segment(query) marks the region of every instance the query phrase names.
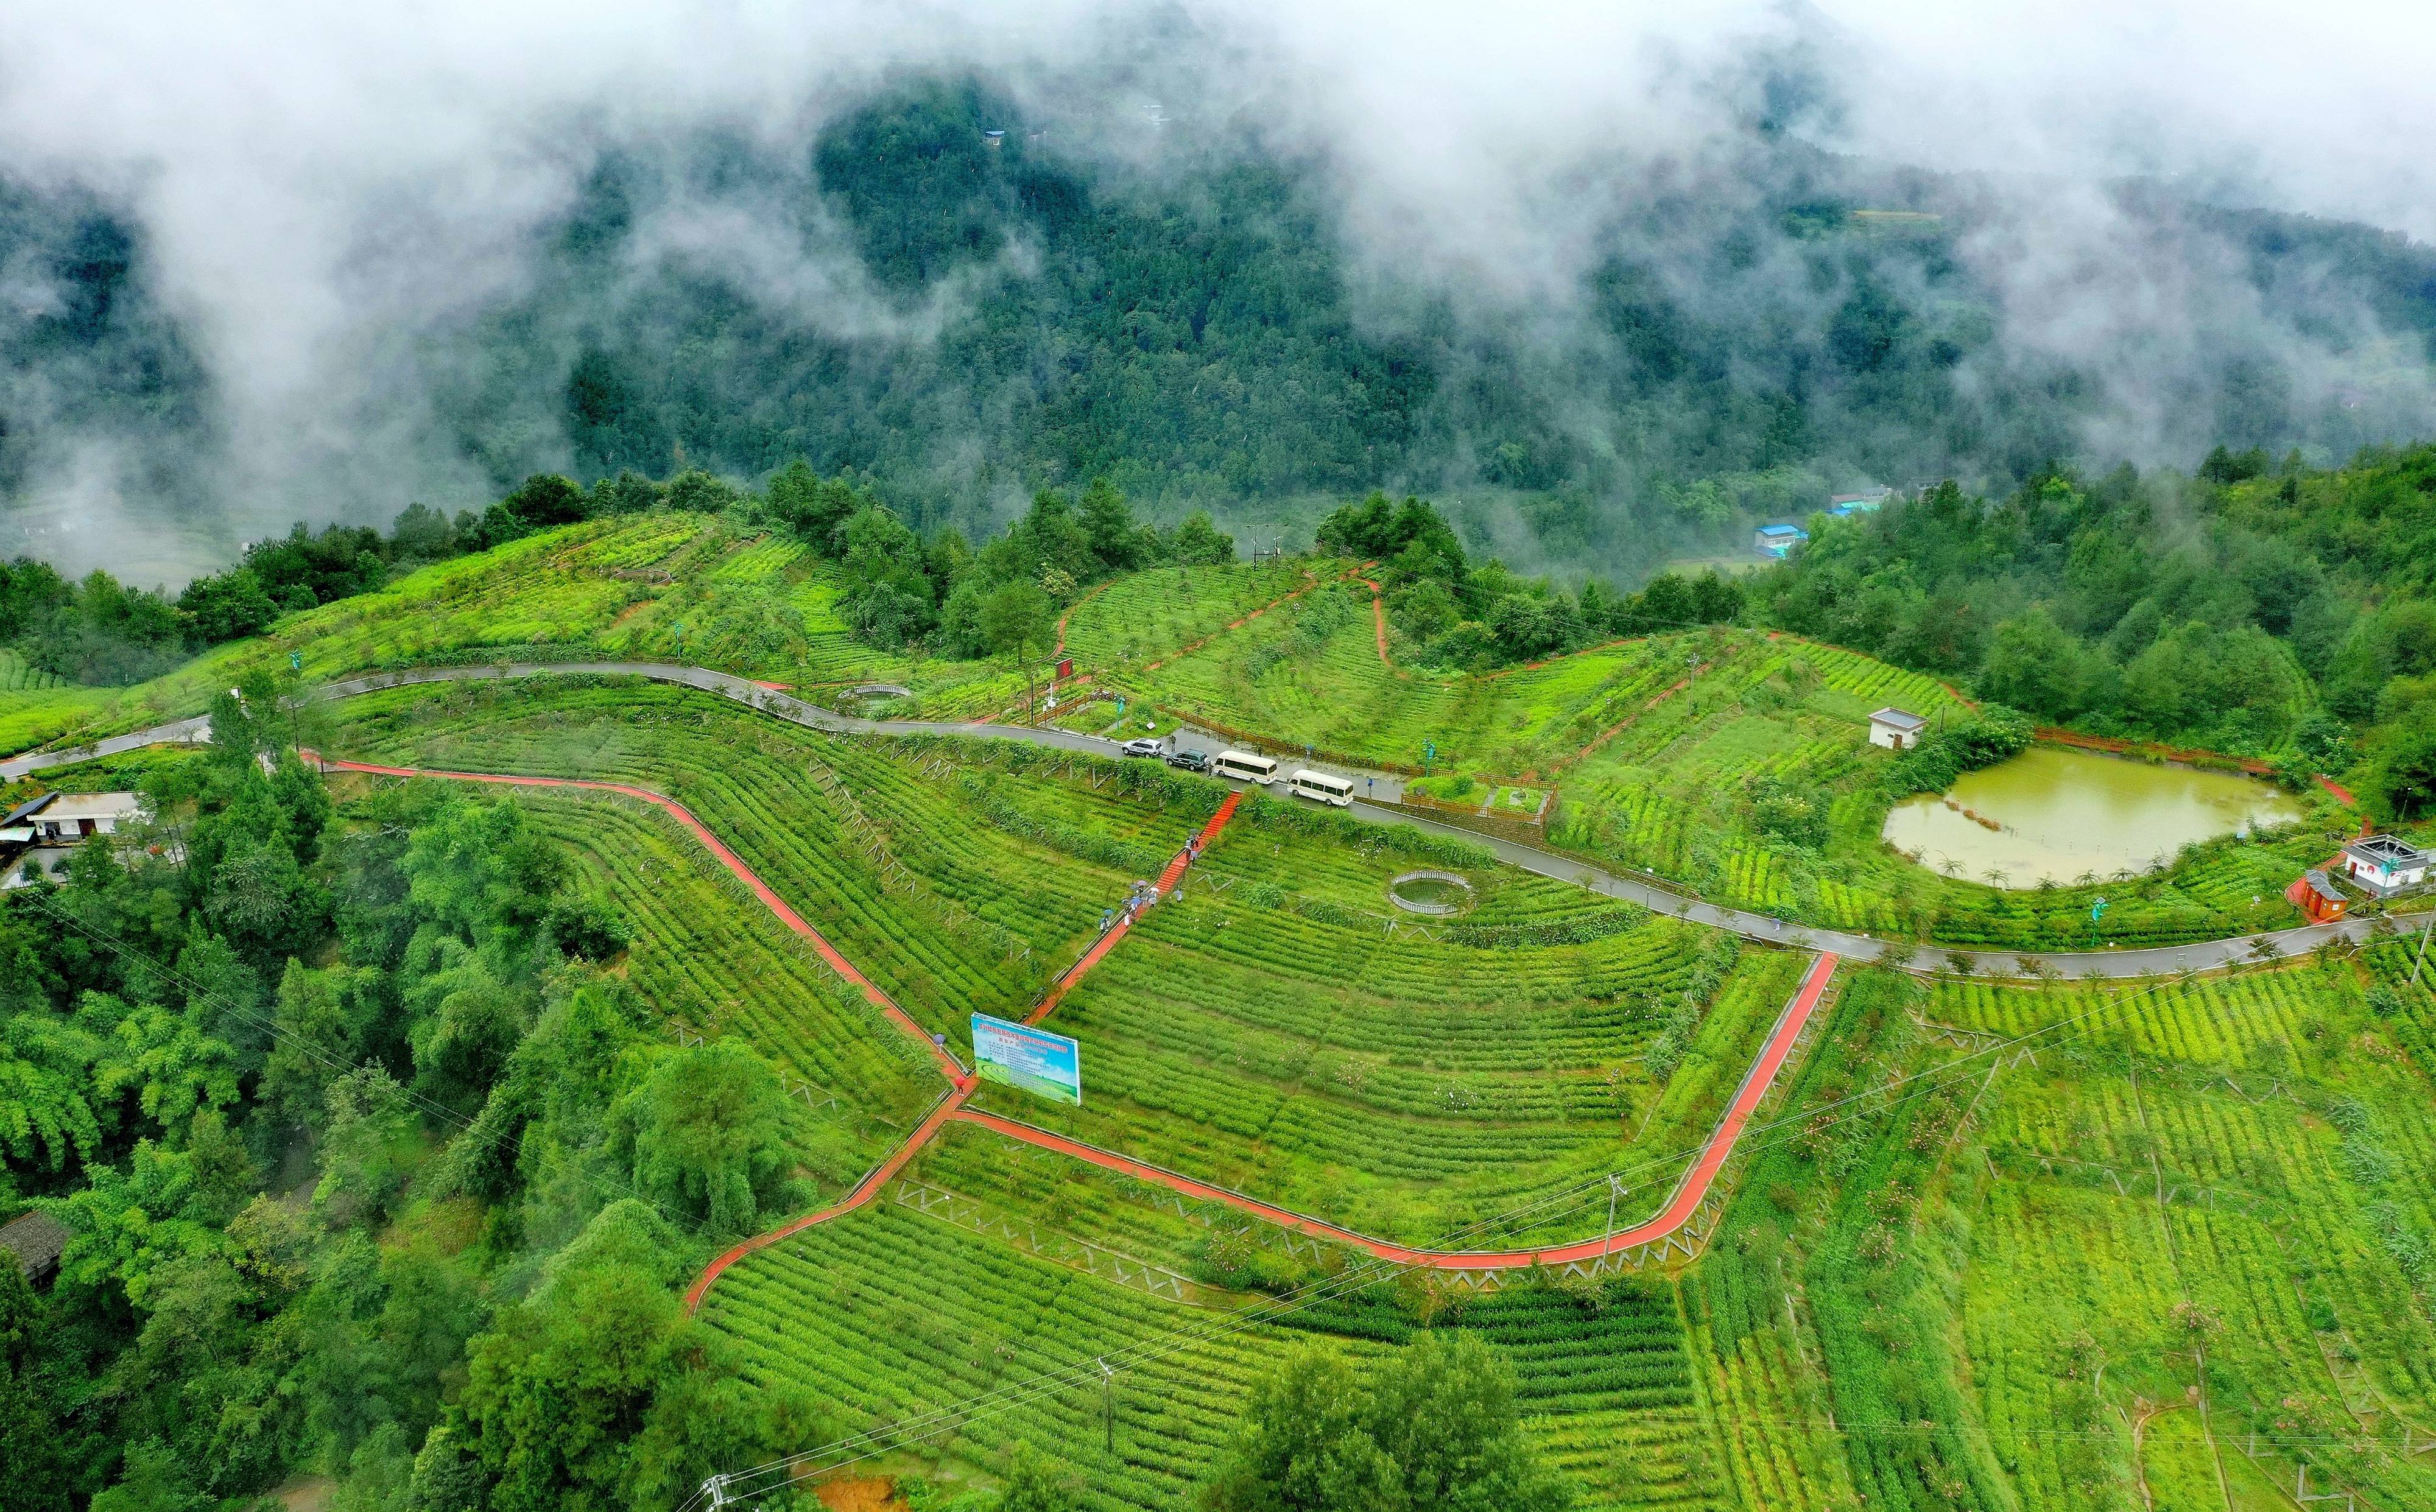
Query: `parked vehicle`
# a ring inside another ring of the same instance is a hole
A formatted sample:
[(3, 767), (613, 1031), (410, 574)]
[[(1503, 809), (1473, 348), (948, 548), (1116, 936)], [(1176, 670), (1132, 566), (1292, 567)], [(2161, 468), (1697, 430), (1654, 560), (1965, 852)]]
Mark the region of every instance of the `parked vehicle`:
[(1275, 759), (1256, 754), (1230, 749), (1221, 752), (1210, 768), (1219, 775), (1266, 786), (1275, 783), (1279, 766)]
[(1199, 750), (1183, 750), (1170, 753), (1165, 758), (1169, 766), (1199, 773), (1209, 771), (1210, 761), (1207, 755)]
[(1350, 779), (1312, 769), (1301, 769), (1294, 773), (1289, 784), (1289, 791), (1296, 795), (1342, 808), (1351, 806), (1353, 787)]
[(1162, 742), (1157, 739), (1147, 738), (1139, 738), (1123, 743), (1121, 749), (1123, 756), (1129, 757), (1154, 757), (1162, 755)]

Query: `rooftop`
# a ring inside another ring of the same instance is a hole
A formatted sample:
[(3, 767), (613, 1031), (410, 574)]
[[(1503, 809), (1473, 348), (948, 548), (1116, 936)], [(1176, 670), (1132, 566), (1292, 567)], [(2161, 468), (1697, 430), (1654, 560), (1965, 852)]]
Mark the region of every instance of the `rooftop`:
[(2310, 869), (2305, 873), (2302, 885), (2328, 903), (2343, 903), (2347, 901), (2344, 895), (2337, 889), (2326, 872), (2322, 869)]
[(1759, 528), (1758, 534), (1772, 537), (1798, 537), (1806, 538), (1807, 532), (1796, 526), (1788, 524), (1770, 524)]
[(143, 811), (143, 800), (137, 792), (115, 792), (78, 793), (61, 792), (51, 795), (53, 802), (40, 811), (40, 818), (47, 823), (90, 819), (131, 819)]
[(30, 1211), (0, 1226), (0, 1249), (11, 1250), (29, 1279), (39, 1279), (55, 1268), (70, 1236), (70, 1229), (45, 1212)]
[(13, 826), (30, 818), (59, 796), (54, 793), (46, 793), (26, 801), (12, 808), (4, 816), (0, 816), (0, 828)]
[(1924, 727), (1928, 721), (1924, 717), (1892, 706), (1887, 706), (1874, 711), (1870, 717), (1870, 722), (1906, 731), (1915, 730)]
[(2422, 864), (2435, 858), (2395, 836), (2388, 834), (2375, 834), (2354, 840), (2345, 845), (2344, 853), (2362, 860), (2385, 866)]

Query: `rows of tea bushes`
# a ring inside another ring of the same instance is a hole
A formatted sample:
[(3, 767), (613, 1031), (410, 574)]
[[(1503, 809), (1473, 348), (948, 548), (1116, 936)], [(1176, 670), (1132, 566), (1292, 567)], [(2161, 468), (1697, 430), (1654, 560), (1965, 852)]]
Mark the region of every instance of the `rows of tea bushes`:
[[(2401, 1422), (2425, 1424), (2436, 1358), (2423, 1274), (2436, 1130), (2392, 999), (2375, 999), (2402, 947), (2388, 944), (2366, 957), (2141, 988), (1911, 983), (1869, 971), (1853, 977), (1814, 1063), (1799, 1070), (1786, 1133), (1765, 1140), (1687, 1295), (1703, 1382), (1747, 1504), (1846, 1505), (1846, 1486), (1872, 1505), (2080, 1506), (2243, 1505), (2307, 1463), (2315, 1488), (2352, 1488), (2382, 1504), (2417, 1505), (2436, 1490), (2436, 1464), (2397, 1451)], [(1993, 1034), (2055, 1026), (2029, 1059), (1973, 1054), (1916, 1025), (1912, 1016)], [(1851, 1098), (1904, 1076), (1904, 1096), (1885, 1104)]]
[[(1418, 1242), (1588, 1179), (1639, 1153), (1631, 1136), (1646, 1122), (1652, 1138), (1696, 1146), (1789, 992), (1799, 958), (1770, 955), (1743, 969), (1716, 954), (1720, 937), (1640, 914), (1633, 926), (1585, 944), (1476, 946), (1328, 922), (1303, 910), (1262, 906), (1257, 883), (1218, 891), (1193, 882), (1185, 899), (1160, 906), (1060, 1005), (1053, 1026), (1083, 1041), (1087, 1102), (1081, 1110), (1036, 1107), (992, 1090), (983, 1100), (1089, 1139), (1369, 1232)], [(1647, 1046), (1679, 1012), (1685, 1018), (1673, 1086), (1642, 1062)], [(1211, 858), (1262, 849), (1261, 833), (1229, 831)], [(1566, 1234), (1566, 1238), (1599, 1215), (1568, 1209)]]
[(830, 1178), (858, 1174), (896, 1140), (939, 1089), (930, 1062), (709, 857), (663, 812), (616, 798), (544, 791), (522, 796), (542, 831), (562, 842), (598, 895), (611, 902), (634, 930), (625, 973), (650, 1004), (677, 1025), (709, 1036), (740, 1035), (811, 1093), (799, 1099), (809, 1117), (850, 1128), (860, 1158)]
[(1126, 878), (1008, 833), (973, 809), (949, 771), (927, 773), (879, 743), (836, 739), (775, 725), (711, 695), (623, 680), (574, 680), (513, 686), (493, 684), (388, 691), (340, 705), (334, 749), (380, 761), (633, 782), (683, 802), (860, 965), (928, 1025), (961, 1040), (969, 1012), (1018, 1013), (1122, 892)]
[[(724, 1276), (704, 1308), (704, 1320), (729, 1338), (749, 1379), (804, 1389), (840, 1416), (846, 1431), (878, 1431), (885, 1444), (995, 1468), (1019, 1440), (1078, 1473), (1087, 1509), (1169, 1509), (1188, 1505), (1231, 1431), (1254, 1379), (1279, 1363), (1291, 1337), (1274, 1327), (1252, 1327), (1159, 1354), (1125, 1371), (1113, 1393), (1116, 1453), (1104, 1450), (1095, 1359), (1181, 1327), (1208, 1327), (1206, 1315), (1024, 1254), (1011, 1245), (884, 1203), (809, 1231), (750, 1258)], [(896, 1439), (888, 1429), (953, 1403), (1060, 1369), (1090, 1381), (1062, 1394), (1035, 1396), (936, 1440)], [(1374, 1347), (1347, 1341), (1357, 1355)]]
[(1454, 677), (1413, 672), (1380, 661), (1366, 590), (1339, 586), (1318, 590), (1134, 681), (1143, 694), (1172, 712), (1201, 716), (1289, 745), (1309, 745), (1348, 758), (1420, 768), (1434, 743), (1436, 768), (1493, 778), (1520, 775), (1564, 758), (1683, 674), (1683, 654), (1675, 636), (1628, 642), (1489, 677)]
[(1534, 1432), (1556, 1462), (1574, 1475), (1589, 1506), (1702, 1508), (1732, 1504), (1717, 1467), (1712, 1430), (1699, 1415), (1673, 1287), (1664, 1281), (1625, 1277), (1568, 1281), (1531, 1277), (1485, 1295), (1418, 1291), (1413, 1284), (1384, 1285), (1306, 1307), (1284, 1321), (1291, 1327), (1401, 1345), (1422, 1330), (1424, 1310), (1431, 1329), (1476, 1330), (1515, 1364), (1522, 1412), (1540, 1418)]
[(1223, 632), (1230, 624), (1314, 583), (1307, 564), (1276, 562), (1151, 568), (1118, 578), (1082, 599), (1066, 614), (1064, 650), (1080, 667), (1106, 679), (1124, 681), (1140, 664), (1164, 658)]

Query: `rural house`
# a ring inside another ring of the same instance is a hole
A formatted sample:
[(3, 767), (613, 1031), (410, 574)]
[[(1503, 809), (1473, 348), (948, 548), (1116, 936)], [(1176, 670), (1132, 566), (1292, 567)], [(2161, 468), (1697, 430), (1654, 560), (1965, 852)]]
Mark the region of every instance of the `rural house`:
[(1907, 750), (1916, 746), (1927, 722), (1923, 717), (1893, 706), (1887, 706), (1874, 711), (1870, 717), (1870, 740), (1873, 745), (1895, 750)]
[(1778, 559), (1785, 559), (1794, 546), (1808, 540), (1808, 531), (1790, 524), (1769, 524), (1758, 528), (1754, 534), (1753, 547), (1757, 553)]
[(132, 823), (143, 814), (141, 796), (131, 792), (73, 793), (54, 792), (26, 802), (0, 818), (0, 844), (70, 844), (94, 835), (113, 833), (122, 823)]
[(144, 816), (141, 796), (130, 792), (83, 793), (56, 792), (30, 799), (0, 817), (0, 891), (26, 885), (38, 876), (54, 875), (75, 845), (95, 835), (108, 835)]
[(0, 1226), (0, 1251), (12, 1255), (29, 1282), (39, 1284), (54, 1271), (71, 1235), (67, 1227), (51, 1215), (38, 1210), (26, 1213)]
[(2346, 878), (2381, 897), (2422, 884), (2435, 857), (2392, 835), (2377, 834), (2361, 837), (2346, 844), (2340, 858)]

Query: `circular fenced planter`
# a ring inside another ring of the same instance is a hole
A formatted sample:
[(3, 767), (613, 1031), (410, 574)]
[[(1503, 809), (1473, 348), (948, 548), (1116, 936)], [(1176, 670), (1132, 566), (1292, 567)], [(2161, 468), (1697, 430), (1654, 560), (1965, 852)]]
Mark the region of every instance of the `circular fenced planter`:
[(1473, 902), (1473, 888), (1467, 878), (1459, 874), (1438, 870), (1418, 870), (1396, 876), (1387, 885), (1388, 901), (1404, 912), (1433, 916), (1449, 916), (1462, 912)]

